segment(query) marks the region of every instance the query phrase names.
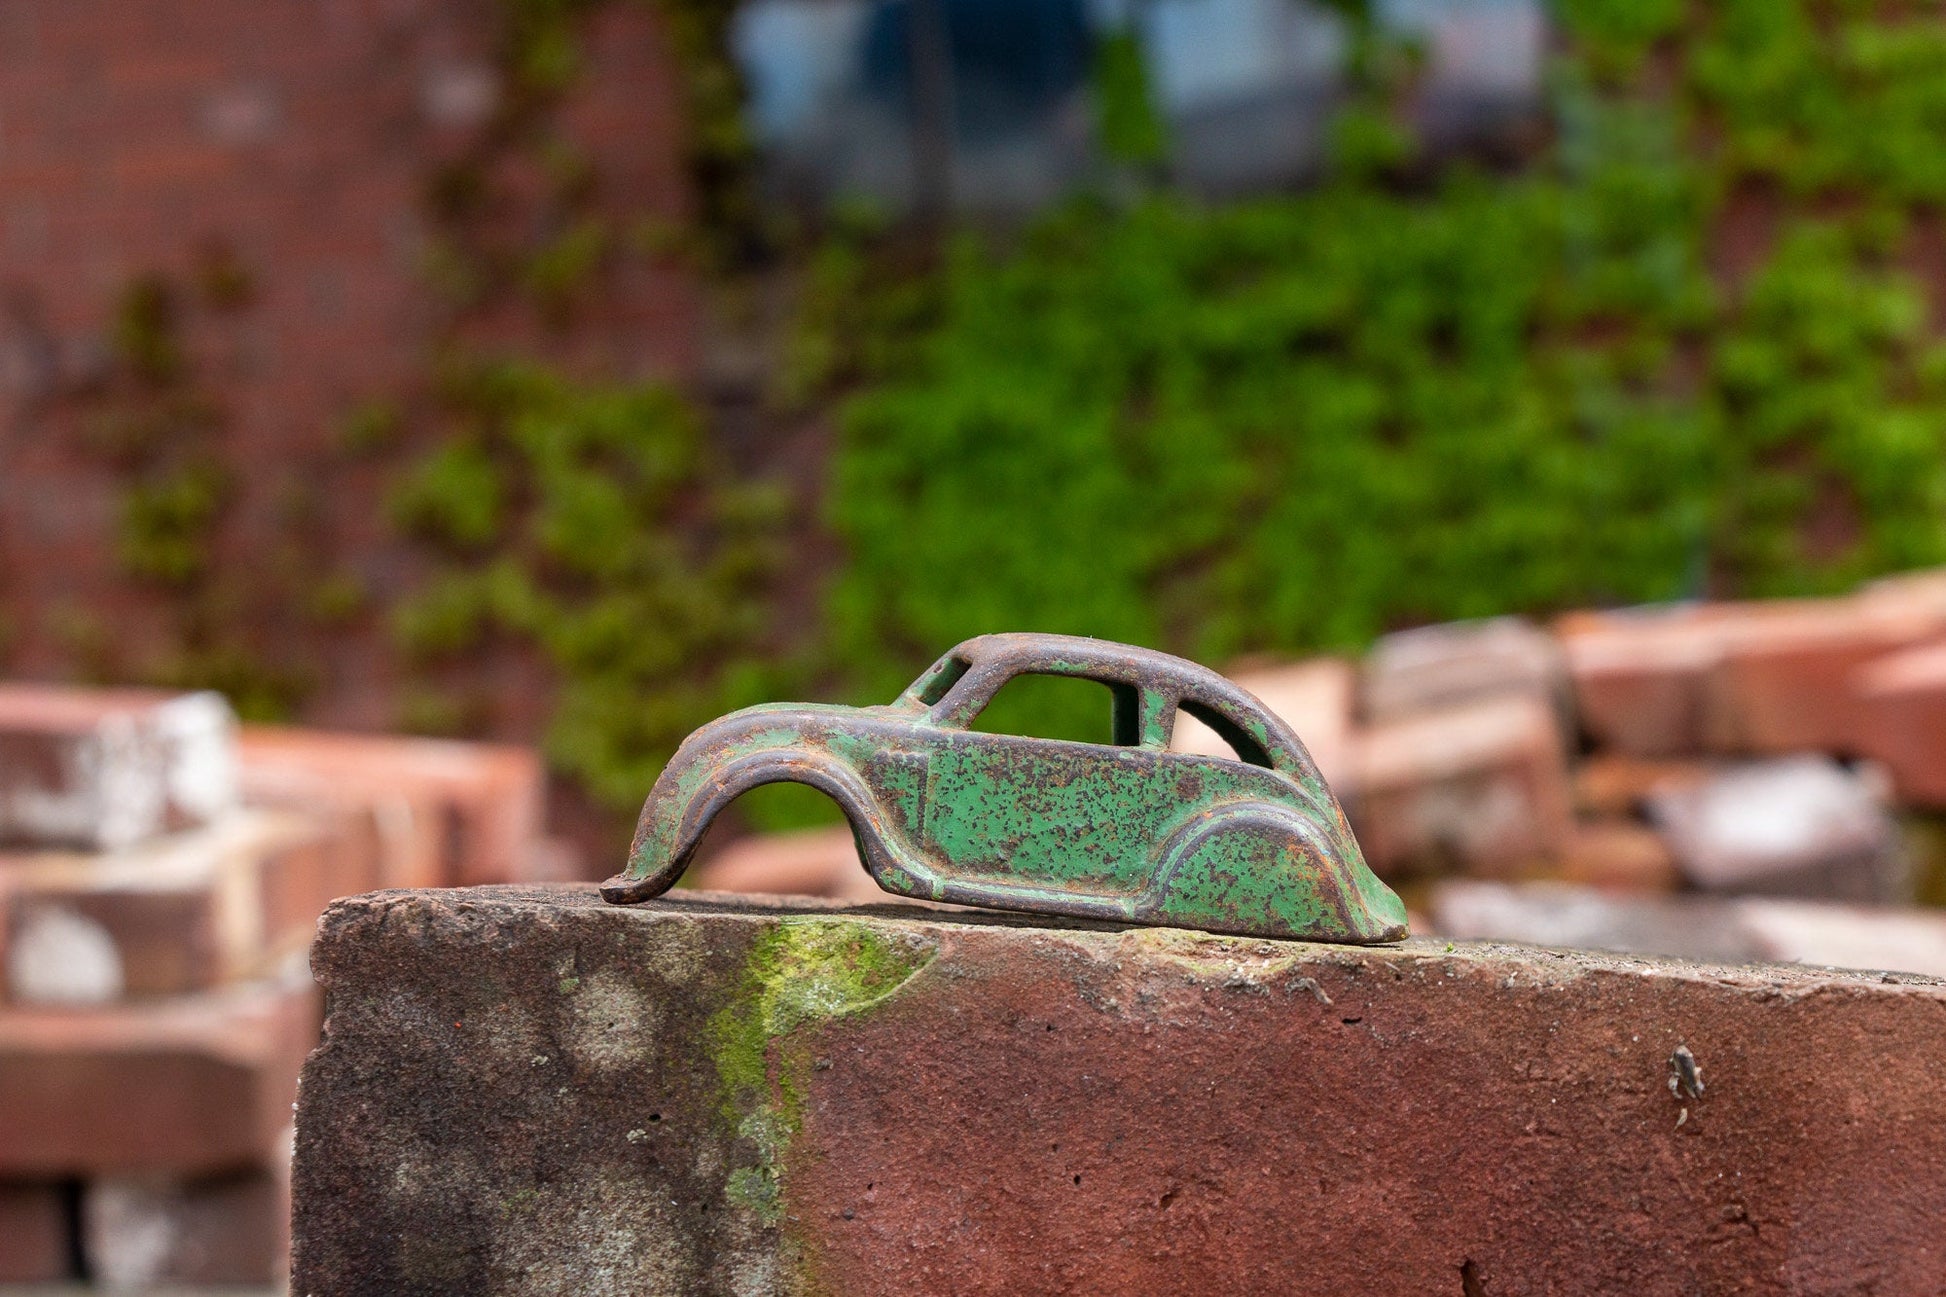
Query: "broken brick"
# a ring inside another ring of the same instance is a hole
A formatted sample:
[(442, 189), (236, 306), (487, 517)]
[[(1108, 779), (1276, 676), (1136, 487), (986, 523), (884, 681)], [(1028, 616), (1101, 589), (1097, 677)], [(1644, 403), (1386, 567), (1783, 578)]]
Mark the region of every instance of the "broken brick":
[(234, 717), (220, 696), (208, 693), (177, 695), (139, 690), (90, 690), (50, 685), (0, 683), (0, 840), (33, 845), (101, 849), (128, 845), (166, 831), (208, 823), (235, 806)]
[[(411, 834), (432, 833), (443, 885), (523, 880), (538, 858), (533, 848), (540, 834), (544, 808), (544, 777), (538, 758), (530, 749), (518, 746), (334, 733), (269, 727), (245, 727), (238, 749), (245, 792), (256, 798), (282, 801), (316, 795), (320, 785), (336, 787), (336, 796), (379, 806), (382, 831), (388, 814), (407, 820)], [(429, 863), (416, 851), (392, 859), (387, 885), (406, 886), (405, 874), (425, 870)]]
[(1567, 844), (1571, 821), (1570, 785), (1557, 713), (1543, 701), (1512, 696), (1369, 727), (1359, 733), (1353, 746), (1352, 789), (1348, 810), (1367, 860), (1383, 875), (1414, 869), (1508, 875), (1521, 872), (1537, 861), (1558, 857)]
[(287, 1123), (297, 1070), (316, 1037), (316, 990), (300, 975), (193, 995), (97, 1008), (19, 1007), (0, 1009), (0, 1177), (46, 1177), (152, 1171), (191, 1174), (263, 1165)]
[(1658, 793), (1649, 804), (1650, 818), (1663, 833), (1686, 879), (1704, 890), (1885, 903), (1909, 901), (1910, 882), (1900, 849), (1897, 826), (1867, 780), (1820, 756), (1803, 756), (1733, 766), (1694, 787)]
[(318, 817), (271, 811), (241, 811), (212, 826), (104, 853), (0, 853), (0, 871), (7, 877), (5, 998), (20, 1003), (101, 1003), (122, 998), (178, 994), (264, 973), (274, 963), (306, 945), (318, 916), (330, 899), (369, 890), (379, 882), (370, 857), (354, 854)]
[(1359, 694), (1365, 719), (1380, 722), (1505, 696), (1535, 697), (1554, 706), (1567, 703), (1568, 683), (1562, 650), (1553, 636), (1516, 616), (1437, 624), (1385, 635), (1373, 647), (1363, 665)]

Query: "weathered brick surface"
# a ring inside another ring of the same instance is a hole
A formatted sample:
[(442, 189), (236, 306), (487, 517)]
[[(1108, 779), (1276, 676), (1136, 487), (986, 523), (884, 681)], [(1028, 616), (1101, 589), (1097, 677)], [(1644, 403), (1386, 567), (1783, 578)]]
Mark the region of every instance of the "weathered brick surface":
[[(1319, 658), (1272, 667), (1235, 671), (1230, 676), (1294, 729), (1327, 781), (1343, 795), (1353, 776), (1350, 753), (1355, 677), (1354, 667), (1340, 658)], [(1178, 714), (1172, 739), (1174, 750), (1220, 756), (1235, 756), (1234, 750), (1216, 733), (1186, 714)]]
[[(324, 786), (335, 787), (337, 797), (383, 808), (399, 808), (410, 824), (403, 832), (413, 836), (428, 816), (436, 818), (440, 878), (420, 880), (416, 885), (455, 885), (526, 880), (533, 865), (544, 812), (545, 779), (537, 754), (527, 747), (248, 726), (239, 747), (245, 790), (269, 797), (309, 796)], [(423, 870), (422, 841), (409, 836), (396, 857), (395, 875)]]
[(0, 1283), (48, 1283), (69, 1277), (70, 1256), (67, 1199), (60, 1186), (52, 1183), (0, 1183)]
[(93, 849), (124, 846), (172, 829), (202, 825), (220, 817), (235, 805), (234, 718), (220, 696), (208, 693), (177, 695), (139, 690), (93, 690), (0, 682), (0, 841)]
[(0, 921), (6, 929), (4, 998), (18, 1002), (85, 1003), (202, 990), (262, 972), (306, 943), (318, 916), (331, 899), (369, 889), (380, 881), (372, 859), (349, 848), (328, 820), (288, 812), (244, 811), (208, 828), (102, 854), (0, 852), (7, 894)]
[[(1938, 1207), (1946, 1198), (1946, 983), (1808, 969), (1709, 966), (1427, 942), (1361, 949), (883, 909), (781, 913), (686, 896), (619, 910), (577, 889), (385, 895), (338, 903), (314, 956), (332, 1004), (325, 1043), (308, 1064), (299, 1111), (294, 1292), (345, 1294), (610, 1292), (1098, 1293), (1936, 1293), (1942, 1268)], [(1670, 1058), (1681, 1044), (1701, 1065), (1702, 1097), (1672, 1094)]]
[(317, 998), (308, 983), (288, 979), (128, 1006), (80, 1009), (0, 1008), (0, 1177), (57, 1176), (159, 1171), (187, 1175), (264, 1165), (287, 1123), (297, 1069), (315, 1037)]
[(1355, 737), (1348, 810), (1368, 860), (1383, 874), (1413, 867), (1493, 873), (1518, 872), (1538, 860), (1556, 858), (1565, 848), (1571, 823), (1572, 802), (1563, 739), (1553, 707), (1533, 697), (1510, 697), (1469, 704), (1366, 728)]

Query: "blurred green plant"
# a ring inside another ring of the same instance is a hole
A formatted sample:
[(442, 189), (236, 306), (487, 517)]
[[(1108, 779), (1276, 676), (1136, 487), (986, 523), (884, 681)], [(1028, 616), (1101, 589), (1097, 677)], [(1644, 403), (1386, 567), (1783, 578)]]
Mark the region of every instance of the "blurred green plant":
[[(428, 663), (470, 653), (498, 634), (539, 649), (561, 680), (546, 745), (554, 763), (610, 806), (632, 809), (682, 736), (718, 712), (762, 697), (773, 671), (759, 651), (768, 630), (764, 590), (778, 566), (787, 501), (776, 489), (734, 480), (712, 456), (693, 410), (663, 384), (581, 384), (537, 365), (477, 361), (452, 367), (443, 391), (446, 414), (460, 432), (427, 452), (396, 483), (394, 519), (432, 545), (441, 558), (418, 594), (395, 607), (393, 627), (404, 647)], [(428, 695), (416, 695), (414, 725), (451, 729), (463, 718)]]
[[(1427, 620), (1714, 593), (1780, 594), (1838, 588), (1873, 573), (1946, 559), (1946, 366), (1921, 285), (1898, 257), (1946, 182), (1935, 141), (1946, 127), (1946, 28), (1881, 17), (1873, 6), (1735, 0), (1695, 14), (1676, 4), (1568, 0), (1569, 54), (1555, 72), (1557, 140), (1523, 175), (1488, 177), (1457, 168), (1427, 189), (1385, 179), (1410, 154), (1379, 99), (1361, 95), (1337, 126), (1335, 179), (1313, 192), (1212, 209), (1166, 195), (1121, 211), (1087, 200), (1046, 218), (1004, 249), (961, 235), (932, 277), (886, 290), (868, 244), (820, 250), (808, 277), (793, 396), (826, 378), (841, 428), (827, 510), (849, 553), (828, 602), (830, 650), (860, 698), (881, 697), (927, 657), (967, 633), (1013, 627), (1076, 632), (1169, 647), (1215, 662), (1252, 650), (1356, 649), (1387, 628)], [(1754, 274), (1725, 286), (1712, 263), (1732, 198), (1756, 195), (1774, 226)]]

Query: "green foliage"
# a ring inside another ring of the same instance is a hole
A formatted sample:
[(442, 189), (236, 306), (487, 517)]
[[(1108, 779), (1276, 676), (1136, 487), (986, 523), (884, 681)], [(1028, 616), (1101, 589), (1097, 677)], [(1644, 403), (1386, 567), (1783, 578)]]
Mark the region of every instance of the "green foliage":
[(122, 564), (130, 573), (181, 588), (205, 572), (209, 559), (208, 548), (214, 526), (229, 489), (227, 473), (212, 464), (200, 463), (130, 486), (123, 499), (119, 551)]
[[(927, 657), (967, 633), (1021, 626), (1167, 646), (1213, 661), (1251, 650), (1356, 649), (1389, 627), (1432, 619), (1719, 592), (1773, 594), (1834, 588), (1877, 572), (1946, 558), (1946, 363), (1918, 284), (1899, 262), (1913, 215), (1946, 190), (1935, 141), (1946, 126), (1946, 38), (1935, 23), (1879, 19), (1870, 7), (1740, 0), (1697, 12), (1672, 1), (1568, 0), (1561, 13), (1574, 39), (1558, 75), (1557, 140), (1522, 176), (1489, 178), (1458, 172), (1406, 193), (1386, 180), (1409, 155), (1376, 77), (1333, 129), (1337, 180), (1319, 190), (1213, 210), (1165, 197), (1122, 211), (1072, 205), (999, 252), (963, 237), (932, 277), (882, 309), (850, 300), (812, 275), (796, 385), (849, 381), (828, 509), (850, 555), (829, 599), (830, 641), (860, 697), (884, 696)], [(1706, 252), (1731, 198), (1744, 192), (1774, 207), (1769, 249), (1748, 282), (1719, 286)], [(830, 262), (854, 288), (874, 282), (871, 255), (847, 247)], [(1650, 56), (1678, 58), (1678, 93), (1651, 88)]]
[(400, 643), (427, 662), (466, 653), (500, 634), (535, 647), (555, 666), (562, 681), (547, 745), (557, 764), (616, 807), (637, 803), (670, 751), (695, 724), (763, 693), (753, 647), (767, 627), (761, 595), (778, 561), (783, 502), (772, 489), (733, 482), (711, 461), (693, 413), (683, 401), (658, 384), (581, 385), (531, 365), (458, 366), (446, 383), (446, 399), (464, 434), (429, 451), (399, 484), (394, 516), (402, 525), (442, 543), (451, 558), (417, 595), (393, 612)]

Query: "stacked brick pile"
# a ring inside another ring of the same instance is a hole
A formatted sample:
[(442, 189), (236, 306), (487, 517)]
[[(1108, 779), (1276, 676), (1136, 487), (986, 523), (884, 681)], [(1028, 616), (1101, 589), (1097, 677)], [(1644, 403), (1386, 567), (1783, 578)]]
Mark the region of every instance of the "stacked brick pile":
[[(1685, 605), (1570, 615), (1547, 627), (1512, 618), (1434, 626), (1386, 636), (1362, 662), (1328, 658), (1235, 672), (1235, 678), (1293, 725), (1342, 799), (1372, 865), (1438, 918), (1434, 894), (1442, 880), (1552, 881), (1595, 889), (1594, 895), (1701, 892), (1903, 906), (1937, 888), (1935, 813), (1946, 811), (1946, 571), (1892, 578), (1840, 599)], [(873, 894), (843, 831), (739, 842), (698, 870), (699, 885), (738, 890), (862, 897)], [(1177, 747), (1217, 753), (1221, 739), (1179, 717)], [(1467, 935), (1522, 937), (1527, 931), (1471, 931)]]
[(331, 899), (380, 887), (422, 887), (535, 877), (543, 782), (532, 754), (520, 749), (271, 730), (241, 731), (219, 697), (0, 685), (0, 1282), (44, 1282), (85, 1276), (128, 1290), (164, 1283), (268, 1282), (282, 1278), (286, 1231), (290, 1112), (298, 1067), (315, 1040), (320, 1006), (304, 960), (318, 916)]

